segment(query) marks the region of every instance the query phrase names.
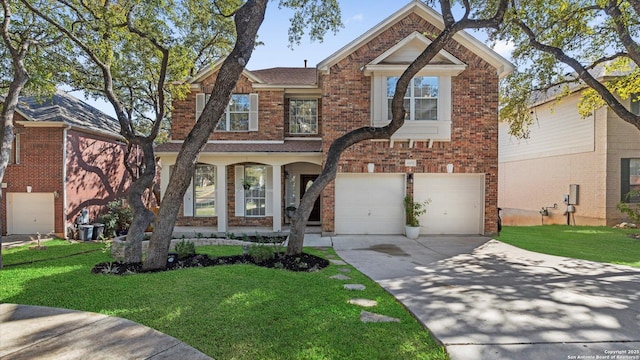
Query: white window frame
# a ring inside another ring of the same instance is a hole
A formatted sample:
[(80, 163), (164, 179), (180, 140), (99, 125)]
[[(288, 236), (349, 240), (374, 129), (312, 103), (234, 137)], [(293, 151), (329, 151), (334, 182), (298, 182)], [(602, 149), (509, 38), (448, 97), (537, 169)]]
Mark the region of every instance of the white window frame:
[[(196, 176), (194, 173), (194, 178), (192, 179), (193, 201), (193, 217), (213, 217), (217, 216), (216, 209), (216, 186), (216, 168), (214, 165), (203, 163), (198, 163), (196, 166), (196, 172), (198, 167), (202, 167), (207, 166), (212, 168), (212, 173), (211, 175), (214, 187), (213, 195), (208, 197), (198, 198), (198, 193), (197, 195), (198, 188), (195, 177)], [(198, 199), (213, 199), (213, 214), (198, 214)]]
[[(225, 129), (216, 128), (215, 131), (224, 132), (237, 132), (258, 131), (259, 128), (258, 123), (258, 93), (251, 93), (247, 94), (233, 94), (231, 95), (249, 95), (248, 127), (246, 130), (227, 130), (230, 125), (230, 110), (228, 105), (225, 112), (222, 118), (225, 122)], [(201, 115), (207, 102), (209, 101), (211, 94), (199, 93), (196, 96), (196, 103), (195, 116), (197, 121)]]
[[(409, 139), (414, 140), (445, 141), (451, 141), (452, 91), (452, 77), (457, 75), (459, 72), (457, 68), (450, 69), (437, 69), (433, 70), (427, 69), (419, 72), (415, 76), (432, 77), (438, 77), (438, 83), (437, 120), (427, 121), (420, 120), (416, 121), (405, 121), (404, 125), (392, 136), (393, 140)], [(401, 76), (400, 70), (376, 70), (371, 73), (372, 77), (372, 126), (380, 127), (389, 124), (388, 113), (387, 78), (393, 76)]]
[[(407, 115), (406, 121), (438, 121), (438, 115), (437, 111), (439, 103), (438, 99), (439, 95), (439, 78), (436, 76), (415, 76), (411, 80), (404, 97), (405, 103), (409, 101), (409, 109), (407, 109)], [(436, 100), (436, 119), (416, 119), (416, 100), (418, 99)], [(417, 79), (423, 79), (421, 78), (435, 79), (436, 85), (438, 89), (438, 93), (435, 97), (431, 96), (426, 96), (420, 98), (416, 97), (414, 84)], [(386, 89), (387, 97), (387, 120), (391, 121), (391, 116), (390, 107), (391, 101), (395, 92), (395, 84), (393, 89), (393, 93), (390, 94), (389, 83), (389, 78), (395, 78), (399, 79), (399, 76), (387, 76), (386, 79), (387, 85)]]
[[(310, 98), (289, 98), (289, 133), (299, 135), (307, 135), (318, 134), (319, 121), (318, 107), (319, 109), (319, 103), (318, 99)], [(294, 106), (292, 106), (294, 102), (309, 102), (315, 103), (315, 114), (308, 114), (298, 115), (294, 114)], [(294, 125), (300, 125), (295, 119), (301, 119), (305, 125), (309, 125), (312, 131), (300, 131), (301, 126), (296, 126), (298, 129), (298, 131), (294, 131)]]
[[(259, 218), (273, 216), (273, 190), (274, 186), (273, 179), (273, 167), (269, 165), (257, 164), (249, 164), (245, 165), (235, 165), (235, 185), (236, 189), (235, 194), (235, 216), (253, 218)], [(248, 199), (262, 199), (263, 197), (249, 196), (248, 191), (253, 191), (250, 189), (256, 186), (262, 186), (259, 184), (252, 184), (249, 190), (245, 190), (244, 187), (246, 167), (261, 166), (265, 168), (263, 181), (264, 191), (265, 196), (264, 196), (264, 214), (252, 215), (247, 215), (246, 206)]]

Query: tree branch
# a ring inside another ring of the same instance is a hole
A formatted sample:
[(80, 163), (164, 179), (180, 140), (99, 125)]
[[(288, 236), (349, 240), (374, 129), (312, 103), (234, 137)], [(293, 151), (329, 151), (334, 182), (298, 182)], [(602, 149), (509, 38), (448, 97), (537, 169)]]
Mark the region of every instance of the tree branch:
[(522, 21), (516, 19), (515, 24), (525, 33), (529, 40), (529, 44), (535, 49), (544, 52), (553, 56), (559, 61), (571, 67), (576, 73), (579, 78), (588, 86), (594, 89), (602, 98), (605, 102), (619, 117), (640, 129), (640, 116), (635, 115), (625, 108), (607, 88), (604, 84), (595, 79), (583, 65), (575, 59), (567, 55), (562, 49), (544, 44), (538, 41), (535, 33)]

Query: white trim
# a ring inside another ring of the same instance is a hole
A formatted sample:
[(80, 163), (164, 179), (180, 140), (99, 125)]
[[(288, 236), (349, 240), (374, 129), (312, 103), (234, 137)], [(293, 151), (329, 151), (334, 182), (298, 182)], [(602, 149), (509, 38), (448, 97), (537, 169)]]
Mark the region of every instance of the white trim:
[[(463, 72), (467, 67), (467, 65), (453, 65), (435, 64), (425, 66), (422, 70), (418, 72), (417, 76), (456, 76)], [(391, 73), (395, 74), (404, 72), (408, 66), (403, 64), (386, 65), (366, 65), (364, 68), (363, 73), (368, 76), (381, 73)]]
[(183, 197), (183, 216), (188, 217), (193, 217), (195, 212), (194, 211), (194, 206), (193, 189), (194, 185), (193, 182), (193, 178), (191, 178), (189, 186), (186, 191)]
[[(202, 68), (197, 74), (190, 78), (187, 82), (189, 84), (193, 87), (195, 83), (199, 87), (201, 81), (207, 78), (217, 71), (219, 70), (226, 58), (227, 57), (221, 57), (221, 58), (210, 64)], [(248, 70), (244, 69), (242, 74), (249, 79), (249, 81), (256, 83), (263, 83), (263, 80)]]
[(259, 127), (258, 108), (259, 101), (257, 93), (249, 93), (249, 112), (248, 127), (248, 131), (258, 131)]
[(244, 176), (244, 165), (235, 165), (234, 183), (235, 203), (235, 217), (245, 217), (245, 202), (243, 182)]
[(289, 140), (290, 141), (322, 141), (322, 138), (318, 137), (285, 137), (285, 141)]

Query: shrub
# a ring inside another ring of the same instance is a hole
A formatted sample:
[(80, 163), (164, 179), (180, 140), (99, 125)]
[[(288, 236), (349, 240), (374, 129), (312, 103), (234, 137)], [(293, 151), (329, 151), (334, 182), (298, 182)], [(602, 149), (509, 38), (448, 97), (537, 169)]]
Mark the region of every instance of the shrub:
[(248, 250), (248, 255), (252, 258), (254, 262), (258, 263), (262, 263), (268, 260), (275, 258), (276, 250), (273, 246), (269, 246), (260, 244), (256, 244), (251, 246)]
[(133, 210), (127, 205), (123, 198), (107, 202), (107, 213), (100, 217), (100, 222), (105, 225), (104, 232), (105, 236), (110, 237), (114, 237), (119, 232), (128, 230), (133, 219)]
[(404, 202), (406, 221), (406, 225), (414, 227), (419, 227), (419, 222), (418, 218), (422, 215), (427, 212), (427, 206), (430, 202), (430, 199), (423, 202), (414, 202), (413, 198), (409, 195), (405, 195)]
[(620, 201), (615, 207), (622, 213), (628, 216), (629, 219), (635, 222), (640, 222), (640, 203), (631, 203), (630, 200), (633, 199), (637, 199), (640, 195), (640, 190), (633, 190), (625, 195), (625, 201)]
[(175, 245), (175, 251), (178, 255), (178, 259), (182, 259), (196, 255), (195, 244), (191, 242), (188, 242), (183, 239)]

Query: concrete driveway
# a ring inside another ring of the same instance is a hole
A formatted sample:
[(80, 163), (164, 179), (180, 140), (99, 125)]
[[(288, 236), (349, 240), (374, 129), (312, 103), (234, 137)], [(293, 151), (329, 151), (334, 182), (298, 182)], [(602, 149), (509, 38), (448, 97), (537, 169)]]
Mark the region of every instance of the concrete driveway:
[(613, 359), (640, 360), (640, 269), (546, 255), (526, 251), (488, 238), (476, 236), (469, 237), (461, 236), (421, 237), (416, 241), (400, 236), (339, 236), (332, 238), (334, 248), (340, 257), (377, 282), (404, 304), (445, 346), (452, 359)]

